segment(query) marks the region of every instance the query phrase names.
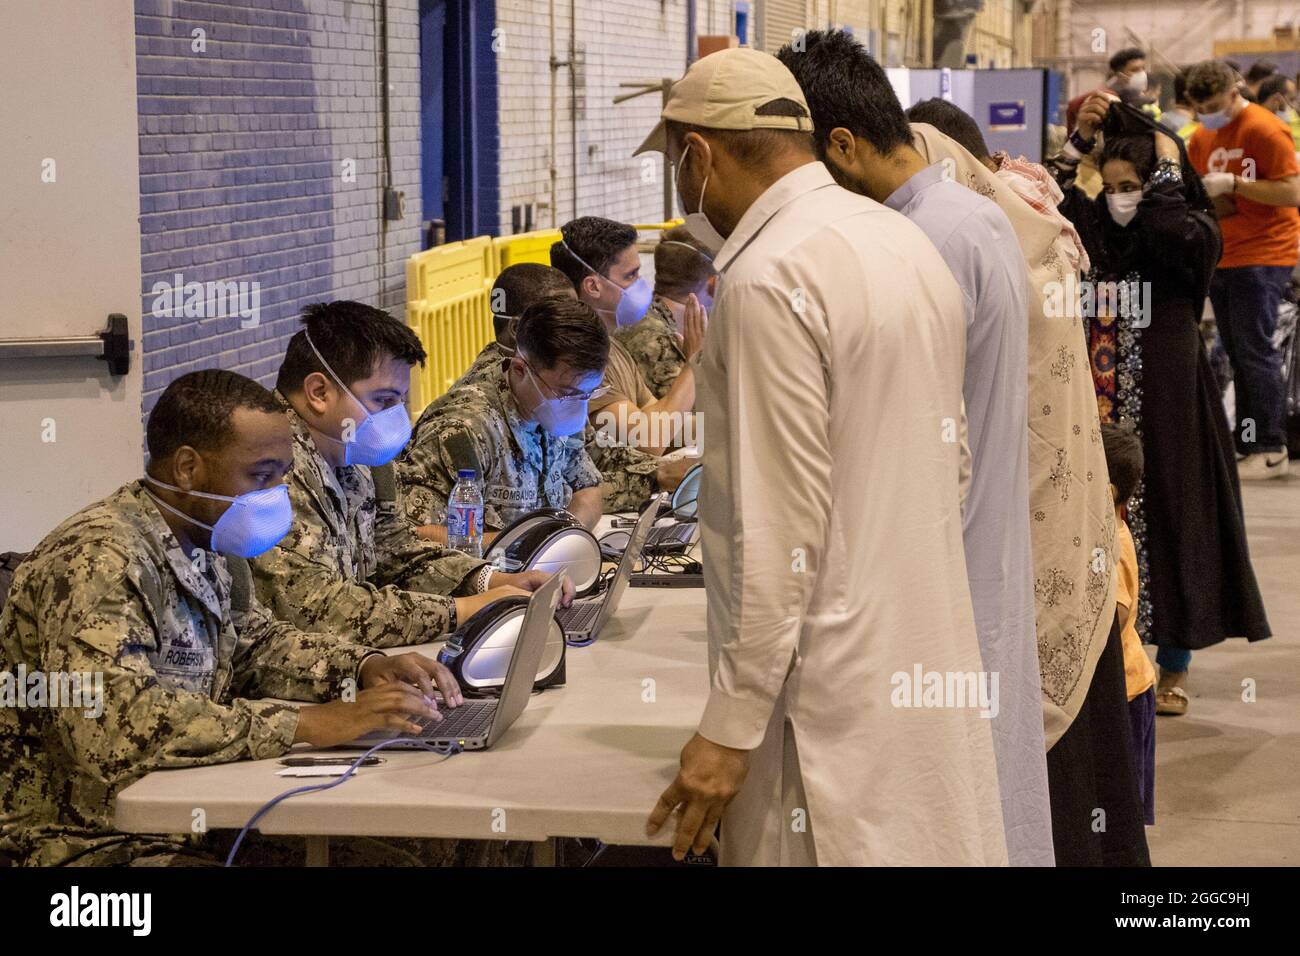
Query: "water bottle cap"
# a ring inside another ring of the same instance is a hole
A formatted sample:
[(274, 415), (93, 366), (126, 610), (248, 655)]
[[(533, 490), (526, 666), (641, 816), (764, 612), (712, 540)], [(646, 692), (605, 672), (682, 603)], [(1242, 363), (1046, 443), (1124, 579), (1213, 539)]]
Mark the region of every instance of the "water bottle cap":
[(475, 470), (471, 469), (460, 469), (458, 472), (458, 479), (476, 480), (477, 474)]

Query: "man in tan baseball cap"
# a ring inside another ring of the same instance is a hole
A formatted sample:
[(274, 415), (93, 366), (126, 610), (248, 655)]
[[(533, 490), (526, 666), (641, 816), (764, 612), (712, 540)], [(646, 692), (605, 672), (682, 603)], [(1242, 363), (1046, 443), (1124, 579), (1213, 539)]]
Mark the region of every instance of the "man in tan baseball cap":
[(673, 88), (659, 125), (641, 149), (662, 150), (673, 167), (689, 230), (713, 256), (720, 280), (704, 344), (696, 357), (696, 408), (708, 425), (699, 504), (711, 689), (697, 732), (681, 751), (679, 772), (651, 812), (646, 828), (653, 834), (675, 815), (674, 855), (703, 851), (723, 819), (723, 865), (995, 865), (1007, 860), (989, 721), (970, 708), (929, 709), (922, 719), (893, 700), (887, 683), (926, 666), (974, 673), (981, 663), (962, 551), (959, 442), (944, 442), (938, 423), (960, 420), (966, 331), (961, 292), (935, 246), (905, 216), (839, 186), (815, 155), (808, 106), (792, 73), (774, 57), (748, 49), (727, 49), (699, 60)]
[[(659, 123), (633, 155), (651, 151), (667, 152), (666, 125), (670, 121), (713, 129), (740, 130), (768, 129), (813, 130), (811, 116), (799, 85), (791, 73), (774, 56), (749, 48), (734, 48), (716, 52), (695, 62), (682, 79), (673, 85), (668, 103), (664, 106)], [(773, 112), (770, 105), (784, 99), (803, 107), (802, 112)]]
[[(675, 83), (656, 127), (635, 152), (665, 152), (666, 164), (677, 168), (679, 201), (688, 214), (687, 225), (712, 255), (716, 253), (744, 210), (773, 182), (796, 167), (815, 161), (811, 138), (812, 118), (803, 95), (791, 72), (772, 55), (743, 47), (719, 51), (694, 62), (682, 79)], [(690, 176), (681, 167), (688, 154), (692, 159)], [(706, 201), (702, 193), (710, 182), (714, 186)]]

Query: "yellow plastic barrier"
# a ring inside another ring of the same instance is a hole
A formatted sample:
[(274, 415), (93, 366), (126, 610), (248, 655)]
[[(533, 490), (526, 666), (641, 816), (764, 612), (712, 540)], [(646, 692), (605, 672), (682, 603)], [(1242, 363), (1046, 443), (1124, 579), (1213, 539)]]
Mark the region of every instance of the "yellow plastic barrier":
[(477, 238), (435, 247), (412, 256), (407, 263), (407, 323), (417, 334), (429, 357), (424, 367), (415, 369), (409, 405), (413, 415), (418, 415), (430, 401), (444, 393), (471, 363), (483, 346), (494, 337), (489, 295), (496, 273), (495, 263), (496, 251), (490, 237)]
[(497, 273), (516, 263), (531, 262), (550, 265), (550, 247), (562, 237), (558, 229), (537, 231), (492, 239), (497, 253)]

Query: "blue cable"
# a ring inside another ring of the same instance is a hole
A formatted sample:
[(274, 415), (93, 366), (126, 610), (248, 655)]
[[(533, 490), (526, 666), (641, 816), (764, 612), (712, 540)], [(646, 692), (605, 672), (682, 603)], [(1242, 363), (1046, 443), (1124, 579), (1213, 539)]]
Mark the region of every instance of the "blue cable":
[(294, 788), (278, 795), (261, 807), (248, 821), (241, 830), (226, 859), (224, 867), (232, 867), (234, 859), (246, 835), (266, 813), (283, 801), (296, 795), (331, 789), (350, 779), (365, 759), (383, 748), (399, 743), (416, 743), (424, 750), (448, 757), (460, 752), (458, 745), (437, 746), (415, 738), (400, 737), (383, 741), (368, 750), (355, 759), (346, 772), (337, 779), (326, 784), (317, 784)]

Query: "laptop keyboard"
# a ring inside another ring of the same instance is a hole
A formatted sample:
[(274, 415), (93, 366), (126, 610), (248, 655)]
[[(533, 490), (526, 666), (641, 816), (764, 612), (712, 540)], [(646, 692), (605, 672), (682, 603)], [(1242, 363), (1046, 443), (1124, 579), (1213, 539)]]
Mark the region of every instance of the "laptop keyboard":
[(453, 710), (440, 711), (443, 715), (443, 719), (438, 721), (430, 717), (417, 717), (411, 719), (422, 728), (419, 736), (435, 738), (449, 737), (468, 738), (485, 734), (490, 726), (497, 704), (496, 700), (472, 700)]
[(601, 599), (580, 602), (576, 602), (568, 607), (557, 609), (557, 617), (566, 633), (582, 632), (589, 629), (598, 615), (601, 604)]
[(680, 522), (665, 526), (657, 526), (652, 528), (646, 541), (645, 548), (651, 550), (668, 546), (686, 545), (690, 543), (695, 527), (692, 523)]

